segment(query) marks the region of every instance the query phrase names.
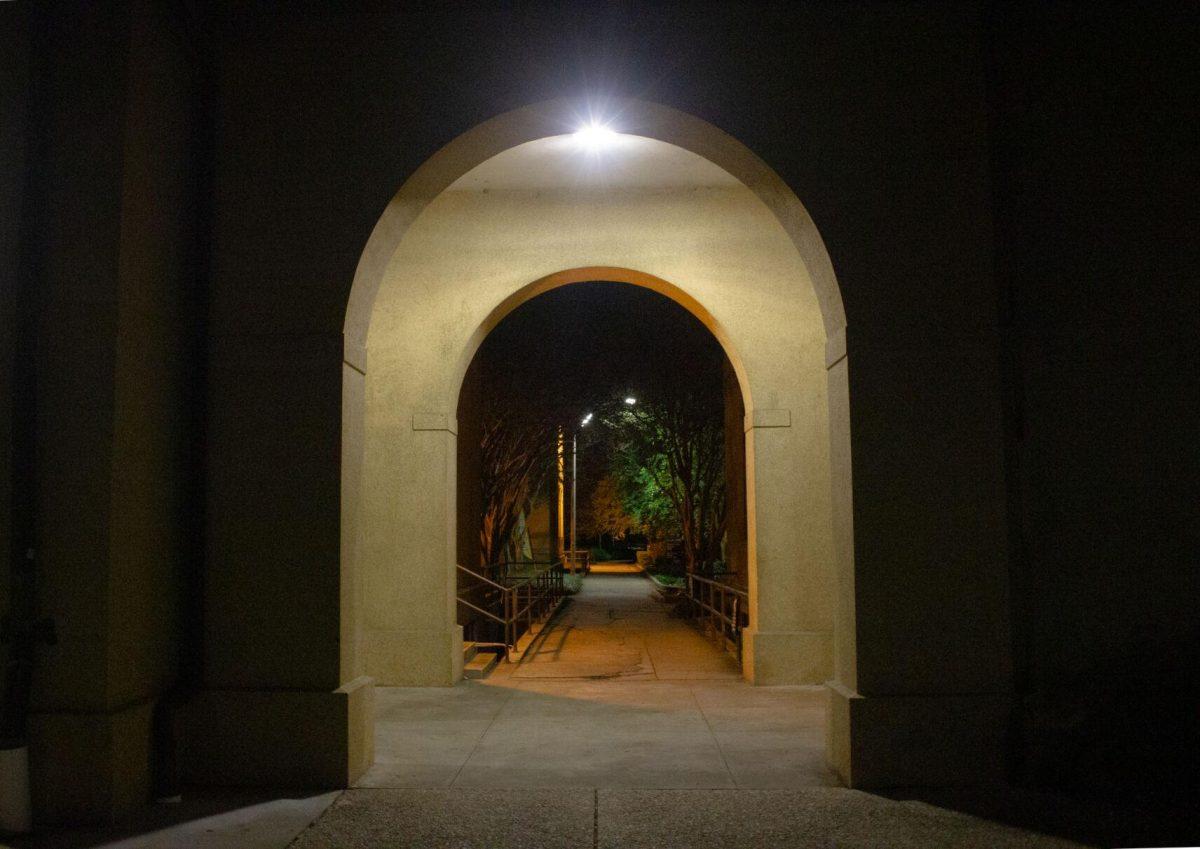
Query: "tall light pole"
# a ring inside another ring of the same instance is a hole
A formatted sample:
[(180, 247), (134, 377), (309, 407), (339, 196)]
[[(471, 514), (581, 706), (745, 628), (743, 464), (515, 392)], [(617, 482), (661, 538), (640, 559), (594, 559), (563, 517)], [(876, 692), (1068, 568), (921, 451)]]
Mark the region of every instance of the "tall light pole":
[(556, 438), (556, 458), (555, 463), (556, 487), (556, 508), (555, 549), (553, 553), (565, 562), (566, 541), (565, 528), (565, 465), (564, 436), (563, 427), (558, 427)]
[[(578, 429), (572, 434), (572, 452), (571, 473), (572, 477), (571, 488), (571, 520), (570, 543), (571, 572), (575, 573), (577, 569), (577, 450)], [(586, 427), (593, 418), (593, 414), (589, 412), (581, 419), (580, 428)]]
[(577, 506), (577, 432), (573, 432), (572, 439), (571, 472), (571, 519), (570, 542), (571, 573), (574, 574), (577, 570), (576, 536), (577, 526), (576, 520)]

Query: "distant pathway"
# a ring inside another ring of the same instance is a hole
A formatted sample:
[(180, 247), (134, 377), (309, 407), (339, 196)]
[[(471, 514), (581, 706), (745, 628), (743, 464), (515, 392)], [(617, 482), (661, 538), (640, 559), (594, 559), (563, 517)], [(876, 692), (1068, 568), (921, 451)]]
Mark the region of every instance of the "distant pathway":
[(668, 606), (654, 598), (654, 586), (635, 566), (622, 573), (611, 569), (625, 564), (599, 564), (583, 582), (583, 589), (535, 644), (513, 674), (518, 678), (614, 678), (672, 680), (717, 680), (740, 681), (741, 673), (735, 658), (720, 650), (683, 619), (670, 617)]
[(497, 786), (594, 788), (797, 787), (837, 784), (824, 764), (823, 735), (826, 694), (821, 687), (753, 687), (742, 681), (737, 663), (653, 597), (653, 584), (641, 574), (592, 574), (584, 579), (583, 587), (520, 664), (502, 664), (486, 682), (466, 682), (454, 688), (389, 688), (378, 691), (376, 763), (359, 784), (372, 787), (464, 787)]

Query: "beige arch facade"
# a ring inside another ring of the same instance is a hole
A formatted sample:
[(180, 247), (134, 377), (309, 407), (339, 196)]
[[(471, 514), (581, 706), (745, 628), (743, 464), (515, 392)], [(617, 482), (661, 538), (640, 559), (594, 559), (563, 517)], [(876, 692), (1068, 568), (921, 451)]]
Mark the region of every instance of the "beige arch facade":
[[(572, 103), (553, 102), (506, 113), (467, 132), (426, 162), (400, 190), (373, 231), (356, 273), (345, 328), (343, 408), (342, 680), (366, 675), (385, 685), (449, 685), (461, 676), (461, 637), (454, 606), (456, 407), (462, 375), (486, 333), (517, 305), (553, 287), (596, 278), (647, 286), (677, 301), (705, 323), (725, 348), (739, 377), (745, 402), (751, 623), (746, 635), (745, 676), (756, 683), (835, 683), (851, 693), (855, 687), (849, 436), (844, 314), (830, 262), (810, 217), (780, 178), (741, 144), (703, 121), (662, 106), (628, 101), (617, 111), (616, 128), (627, 135), (629, 170), (574, 174), (567, 133), (574, 128)], [(847, 731), (834, 722), (831, 752), (848, 753)]]

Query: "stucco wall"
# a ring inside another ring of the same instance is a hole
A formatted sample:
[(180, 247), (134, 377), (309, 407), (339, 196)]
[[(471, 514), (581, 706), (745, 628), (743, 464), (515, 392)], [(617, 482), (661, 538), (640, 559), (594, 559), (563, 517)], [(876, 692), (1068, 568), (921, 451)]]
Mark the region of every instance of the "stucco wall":
[[(762, 680), (820, 683), (831, 674), (834, 579), (828, 450), (824, 326), (807, 270), (783, 228), (752, 192), (691, 153), (664, 143), (634, 137), (606, 163), (617, 173), (629, 157), (647, 157), (641, 174), (654, 175), (691, 169), (717, 184), (637, 186), (643, 175), (581, 184), (582, 172), (567, 173), (564, 186), (546, 184), (545, 170), (597, 167), (567, 139), (552, 138), (515, 148), (479, 165), (422, 211), (391, 256), (372, 311), (366, 362), (367, 386), (360, 538), (355, 565), (364, 585), (365, 672), (384, 682), (448, 683), (449, 657), (440, 660), (446, 671), (435, 674), (417, 652), (385, 651), (380, 647), (417, 633), (444, 633), (452, 623), (427, 602), (447, 591), (454, 552), (444, 550), (443, 512), (446, 460), (440, 454), (444, 430), (418, 428), (417, 419), (452, 420), (463, 368), (502, 304), (550, 273), (590, 265), (628, 268), (672, 282), (707, 310), (705, 320), (726, 346), (745, 382), (748, 416), (756, 426), (764, 416), (783, 425), (754, 430), (760, 498), (753, 514), (758, 569), (751, 576), (751, 630), (779, 643), (801, 633), (807, 648), (774, 648), (771, 663), (762, 655), (757, 673)], [(384, 657), (407, 662), (412, 670), (376, 661)]]

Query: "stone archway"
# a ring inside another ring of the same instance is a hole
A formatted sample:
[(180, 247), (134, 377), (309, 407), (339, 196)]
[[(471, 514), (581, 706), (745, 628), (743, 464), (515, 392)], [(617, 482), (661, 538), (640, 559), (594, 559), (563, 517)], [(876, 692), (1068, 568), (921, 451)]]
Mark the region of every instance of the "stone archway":
[[(451, 684), (461, 675), (461, 639), (454, 613), (456, 402), (463, 373), (487, 332), (518, 304), (552, 287), (586, 279), (606, 279), (651, 287), (685, 307), (714, 333), (733, 361), (745, 400), (751, 625), (746, 637), (746, 678), (757, 683), (822, 683), (831, 679), (851, 693), (855, 684), (849, 441), (844, 315), (830, 262), (810, 217), (780, 178), (740, 143), (699, 119), (653, 104), (631, 101), (615, 112), (620, 148), (601, 155), (572, 148), (573, 110), (568, 102), (545, 103), (496, 117), (458, 138), (423, 165), (396, 195), (371, 236), (356, 274), (346, 321), (343, 402), (342, 659), (344, 680), (366, 675), (393, 685)], [(848, 730), (831, 722), (834, 760), (848, 751)]]

